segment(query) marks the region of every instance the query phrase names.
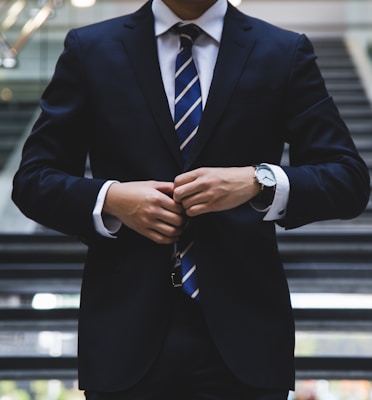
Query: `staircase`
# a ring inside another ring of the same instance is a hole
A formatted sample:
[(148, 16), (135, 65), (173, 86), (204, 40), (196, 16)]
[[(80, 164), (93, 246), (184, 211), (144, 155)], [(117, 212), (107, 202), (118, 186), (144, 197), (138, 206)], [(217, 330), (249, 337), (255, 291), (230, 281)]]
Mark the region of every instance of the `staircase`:
[[(292, 296), (298, 293), (313, 294), (317, 293), (355, 295), (372, 294), (372, 199), (364, 213), (355, 219), (343, 221), (327, 221), (314, 223), (292, 231), (278, 230), (279, 244)], [(318, 59), (318, 63), (326, 82), (327, 87), (350, 131), (352, 137), (361, 155), (367, 164), (372, 175), (372, 110), (343, 39), (317, 39), (313, 42)], [(372, 379), (372, 355), (370, 340), (358, 344), (356, 339), (354, 345), (359, 348), (359, 352), (350, 351), (346, 345), (330, 357), (319, 354), (308, 357), (297, 355), (297, 378), (356, 379)], [(372, 309), (361, 308), (333, 309), (328, 304), (325, 296), (323, 308), (294, 309), (297, 335), (301, 332), (311, 333), (344, 332), (348, 335), (359, 333), (372, 339)]]
[[(0, 235), (0, 318), (2, 327), (0, 331), (0, 380), (26, 377), (30, 379), (76, 379), (76, 347), (77, 304), (83, 263), (86, 249), (83, 245), (70, 238), (47, 231), (40, 231), (32, 235)], [(291, 231), (278, 230), (279, 245), (292, 294), (303, 293), (324, 293), (367, 294), (372, 293), (372, 205), (370, 202), (367, 209), (359, 218), (348, 221), (329, 221), (313, 224)], [(349, 127), (356, 144), (372, 172), (372, 111), (343, 41), (338, 39), (316, 39), (314, 43), (319, 59), (319, 63), (328, 87)], [(312, 355), (296, 354), (298, 378), (325, 379), (335, 378), (372, 379), (372, 350), (368, 348), (361, 354), (349, 354), (342, 348), (339, 354), (325, 355), (319, 352)], [(335, 309), (326, 305), (322, 308), (294, 308), (297, 332), (341, 332), (352, 333), (359, 330), (367, 335), (372, 333), (372, 309), (355, 308), (345, 309)], [(65, 296), (65, 303), (56, 308), (46, 309), (31, 307), (37, 293), (52, 293)], [(41, 332), (60, 332), (59, 343), (40, 343)]]
[(23, 102), (0, 102), (0, 171), (3, 169), (7, 161), (19, 142), (24, 133), (26, 127), (31, 120), (37, 108), (37, 101), (29, 101)]
[[(1, 323), (0, 336), (0, 381), (18, 379), (53, 379), (72, 380), (76, 379), (76, 361), (78, 298), (82, 273), (82, 268), (86, 250), (83, 245), (68, 237), (57, 234), (33, 235), (0, 235), (0, 319)], [(56, 295), (56, 297), (37, 301), (35, 296), (40, 293)], [(64, 297), (63, 303), (58, 300)], [(60, 304), (50, 304), (55, 302)]]
[[(369, 102), (352, 60), (350, 57), (344, 41), (340, 39), (318, 39), (313, 42), (318, 59), (318, 63), (325, 79), (328, 90), (333, 97), (340, 112), (350, 131), (352, 137), (362, 157), (368, 166), (372, 177), (372, 106)], [(361, 216), (348, 222), (344, 222), (343, 225), (357, 230), (364, 229), (368, 231), (372, 231), (372, 199), (370, 199), (367, 209)], [(337, 227), (340, 227), (340, 223), (337, 223)]]

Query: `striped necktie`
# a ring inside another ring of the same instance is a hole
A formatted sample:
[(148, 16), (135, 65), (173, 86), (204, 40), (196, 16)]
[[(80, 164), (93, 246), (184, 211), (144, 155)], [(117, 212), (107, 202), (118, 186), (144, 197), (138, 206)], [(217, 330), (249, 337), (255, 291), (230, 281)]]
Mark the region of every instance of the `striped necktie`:
[[(200, 85), (198, 74), (192, 56), (192, 46), (195, 40), (201, 32), (200, 28), (193, 24), (180, 26), (178, 25), (173, 28), (180, 36), (180, 49), (176, 59), (175, 90), (175, 127), (183, 159), (186, 161), (194, 138), (197, 132), (202, 113), (202, 101)], [(184, 291), (190, 296), (195, 299), (199, 299), (199, 291), (197, 283), (196, 268), (193, 255), (193, 238), (191, 226), (185, 228), (185, 232), (176, 247), (176, 257), (179, 261), (177, 268), (181, 269), (181, 283)]]
[(192, 56), (192, 45), (194, 41), (201, 32), (200, 28), (192, 23), (184, 26), (175, 26), (174, 29), (180, 36), (181, 46), (176, 61), (175, 90), (175, 126), (181, 150), (184, 160), (186, 160), (193, 140), (197, 132), (202, 113), (202, 101), (200, 85), (198, 74)]

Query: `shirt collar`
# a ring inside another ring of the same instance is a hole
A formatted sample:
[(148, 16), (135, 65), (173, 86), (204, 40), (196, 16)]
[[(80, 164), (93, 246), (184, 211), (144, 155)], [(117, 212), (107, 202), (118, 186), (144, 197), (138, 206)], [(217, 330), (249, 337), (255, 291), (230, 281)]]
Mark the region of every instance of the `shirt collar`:
[(206, 33), (219, 43), (221, 40), (224, 19), (227, 9), (227, 0), (218, 0), (203, 14), (197, 19), (190, 21), (183, 21), (161, 0), (153, 0), (152, 9), (155, 20), (155, 32), (156, 38), (169, 30), (173, 26), (178, 23), (192, 22), (196, 24)]

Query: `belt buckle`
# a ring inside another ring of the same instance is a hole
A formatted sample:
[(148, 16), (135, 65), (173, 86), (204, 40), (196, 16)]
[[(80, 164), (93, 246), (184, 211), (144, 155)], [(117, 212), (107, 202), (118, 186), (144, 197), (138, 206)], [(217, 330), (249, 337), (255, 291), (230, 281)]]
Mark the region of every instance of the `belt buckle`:
[(171, 278), (173, 287), (178, 288), (178, 287), (182, 287), (182, 277), (181, 262), (180, 258), (178, 254), (176, 254), (175, 253), (174, 258), (175, 256), (173, 269), (171, 273)]
[(171, 273), (171, 278), (173, 287), (178, 288), (178, 287), (182, 287), (182, 283), (181, 270), (178, 271), (178, 270)]

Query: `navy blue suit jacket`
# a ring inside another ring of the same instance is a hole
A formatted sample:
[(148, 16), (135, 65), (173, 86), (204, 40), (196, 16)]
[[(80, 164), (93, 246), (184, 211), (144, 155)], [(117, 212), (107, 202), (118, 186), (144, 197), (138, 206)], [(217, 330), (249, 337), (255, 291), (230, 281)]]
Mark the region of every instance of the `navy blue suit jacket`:
[[(68, 34), (64, 51), (59, 60), (53, 77), (41, 100), (42, 112), (25, 146), (21, 166), (15, 177), (13, 198), (26, 215), (49, 227), (83, 239), (89, 246), (83, 278), (79, 330), (79, 375), (81, 388), (93, 390), (114, 390), (125, 389), (138, 382), (154, 361), (165, 333), (170, 307), (170, 275), (172, 246), (155, 244), (123, 225), (116, 239), (99, 238), (93, 226), (92, 213), (100, 187), (108, 178), (122, 181), (151, 180), (173, 181), (180, 172), (204, 166), (217, 167), (246, 166), (264, 162), (280, 164), (284, 144), (289, 143), (291, 165), (283, 167), (289, 178), (291, 187), (286, 217), (281, 223), (285, 228), (294, 228), (317, 220), (354, 217), (364, 210), (369, 194), (369, 179), (367, 169), (356, 150), (320, 75), (311, 45), (305, 36), (283, 30), (248, 16), (229, 6), (213, 80), (197, 137), (187, 164), (183, 164), (160, 74), (151, 6), (148, 2), (136, 13), (72, 31)], [(287, 284), (277, 247), (274, 222), (264, 222), (262, 213), (256, 211), (247, 203), (228, 211), (206, 214), (195, 218), (195, 248), (202, 307), (213, 339), (227, 364), (239, 379), (256, 386), (287, 388), (293, 386), (294, 374), (293, 350), (294, 342), (294, 326)], [(93, 178), (83, 177), (88, 153)]]

